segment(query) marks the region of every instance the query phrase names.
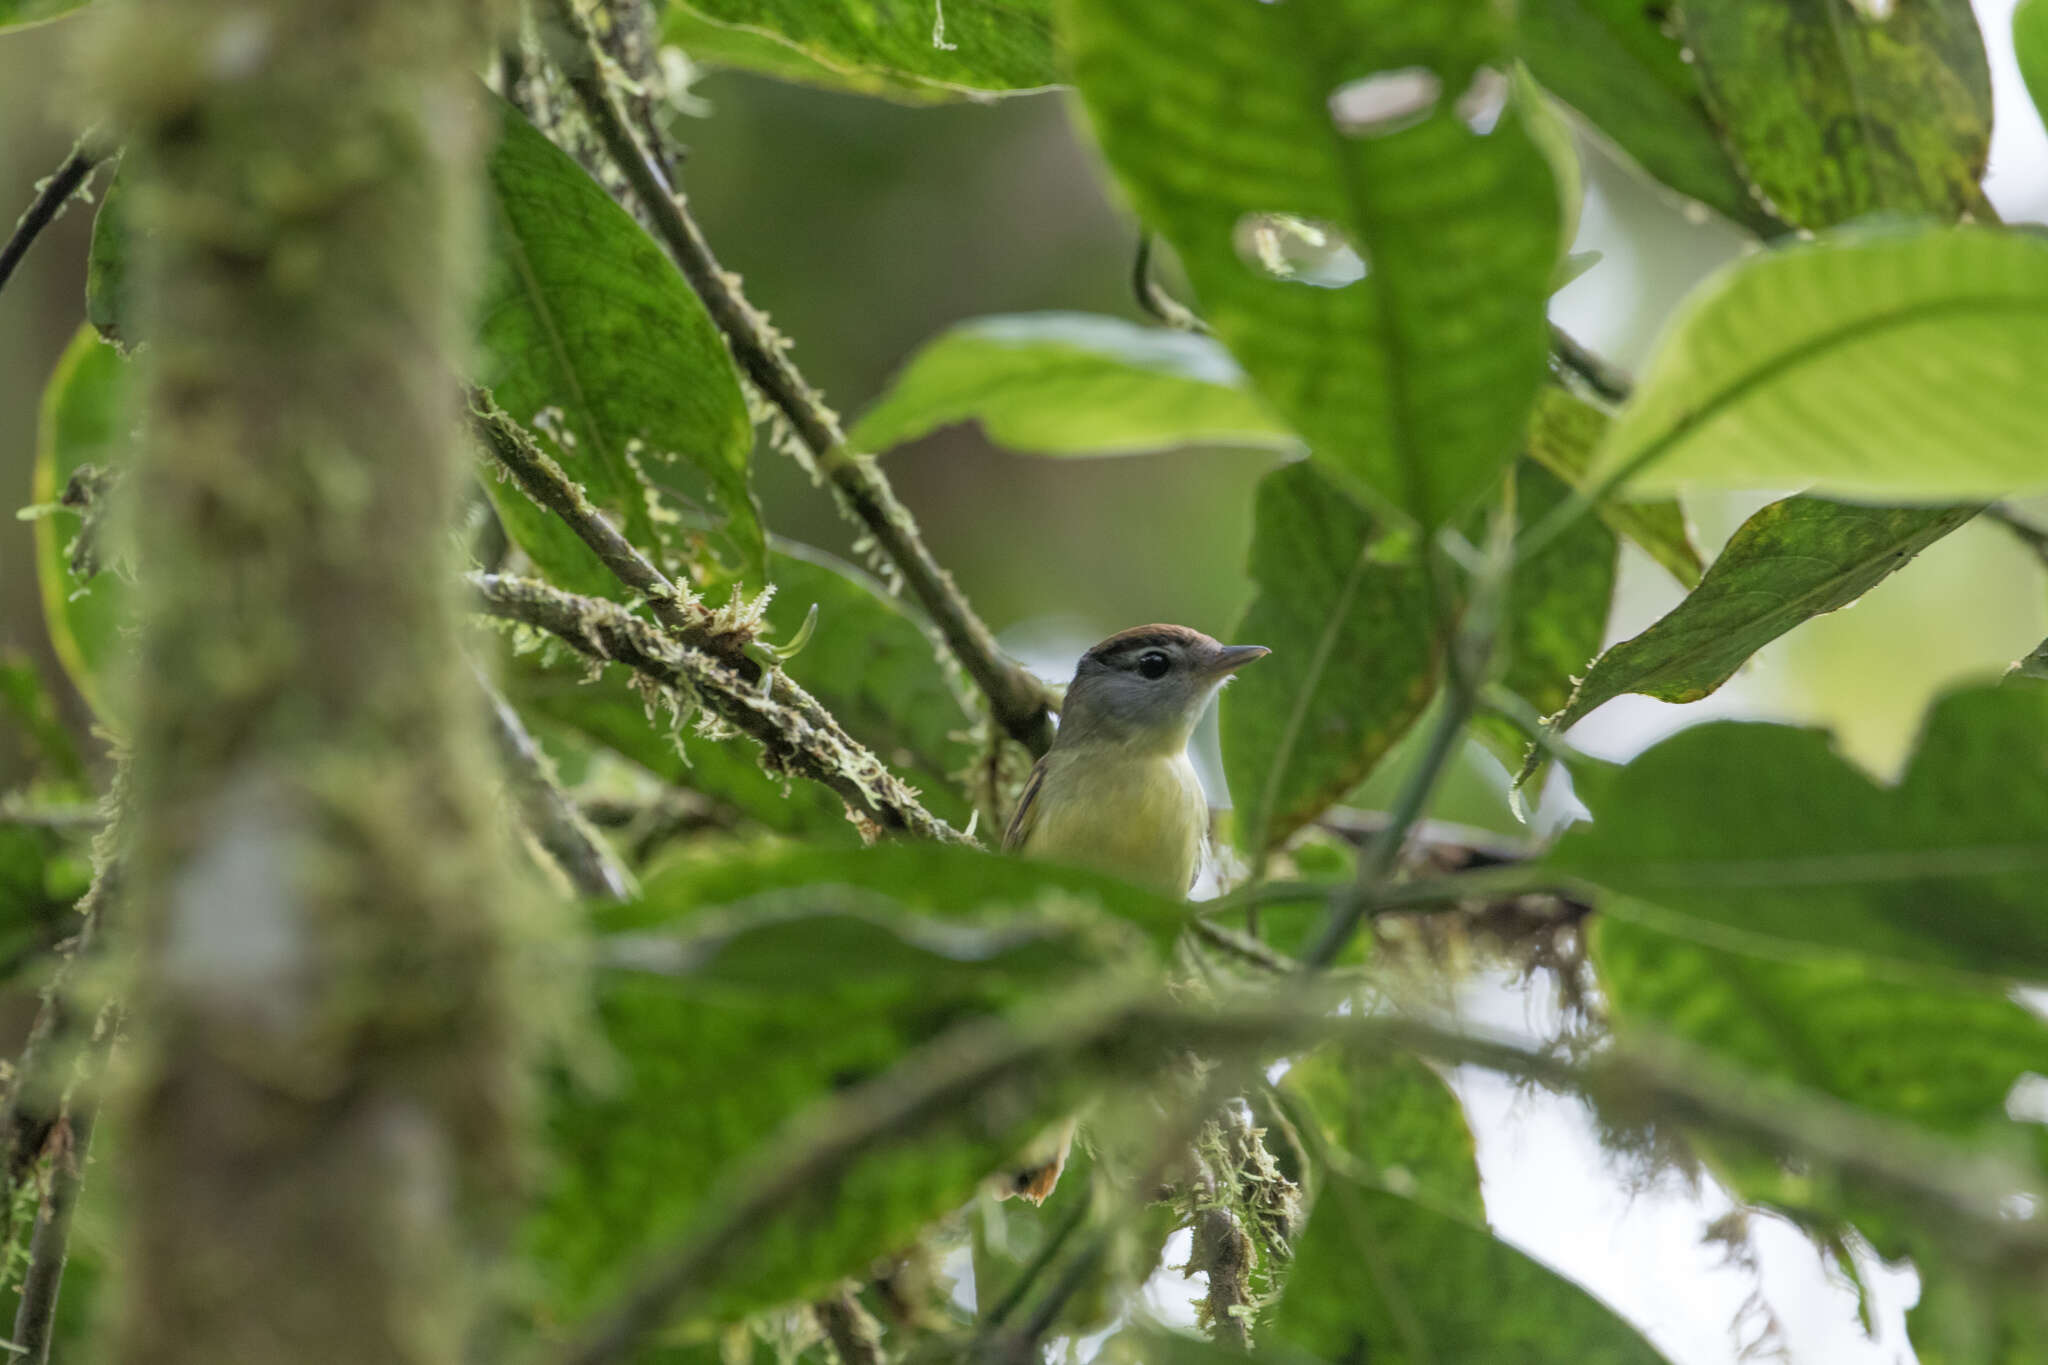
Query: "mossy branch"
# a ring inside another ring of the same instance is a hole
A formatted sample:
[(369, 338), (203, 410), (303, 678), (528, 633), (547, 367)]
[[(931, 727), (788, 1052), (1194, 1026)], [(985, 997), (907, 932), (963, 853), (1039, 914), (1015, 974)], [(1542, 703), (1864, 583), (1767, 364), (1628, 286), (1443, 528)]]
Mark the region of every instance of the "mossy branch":
[(551, 764), (508, 701), (480, 674), (494, 741), (508, 775), (513, 794), (527, 828), (581, 897), (605, 900), (624, 900), (634, 895), (634, 879), (590, 826), (557, 780)]
[(701, 298), (747, 375), (788, 421), (820, 476), (835, 493), (844, 511), (861, 524), (921, 604), (984, 695), (1000, 728), (1036, 753), (1043, 753), (1051, 739), (1050, 692), (1039, 679), (1000, 651), (990, 631), (925, 544), (914, 520), (872, 458), (850, 448), (833, 414), (791, 362), (771, 327), (741, 294), (735, 277), (721, 268), (700, 228), (632, 129), (606, 81), (587, 29), (572, 0), (553, 0), (553, 15), (567, 41), (557, 43), (554, 55), (594, 130), (634, 192), (676, 265)]
[(579, 1331), (554, 1365), (618, 1365), (657, 1329), (703, 1301), (719, 1276), (763, 1228), (836, 1186), (857, 1159), (876, 1149), (910, 1140), (987, 1102), (1029, 1104), (1054, 1077), (1080, 1066), (1103, 1078), (1148, 1075), (1188, 1049), (1205, 1056), (1253, 1058), (1329, 1042), (1378, 1057), (1406, 1051), (1445, 1066), (1471, 1065), (1580, 1093), (1616, 1117), (1669, 1121), (1761, 1147), (1927, 1210), (1982, 1262), (2024, 1267), (2048, 1261), (2048, 1216), (2011, 1214), (2011, 1195), (2029, 1188), (2019, 1166), (1824, 1097), (1758, 1084), (1686, 1048), (1616, 1047), (1588, 1060), (1570, 1061), (1532, 1042), (1390, 1015), (1336, 1016), (1298, 998), (1265, 998), (1208, 1008), (1150, 996), (1016, 1024), (988, 1021), (965, 1025), (891, 1073), (825, 1101), (808, 1121), (791, 1124), (722, 1208), (706, 1218), (688, 1241), (658, 1259), (626, 1295)]
[(732, 646), (733, 636), (704, 626), (666, 632), (607, 601), (568, 593), (534, 580), (473, 572), (468, 579), (484, 613), (546, 631), (596, 661), (621, 663), (690, 705), (698, 706), (762, 744), (764, 766), (821, 783), (840, 797), (852, 815), (885, 833), (900, 833), (947, 842), (972, 842), (920, 805), (916, 793), (844, 730), (825, 708), (779, 670), (772, 671)]
[(80, 139), (56, 171), (39, 184), (35, 196), (4, 244), (0, 244), (0, 289), (3, 289), (36, 239), (61, 213), (64, 206), (84, 185), (93, 170), (107, 155), (89, 132)]

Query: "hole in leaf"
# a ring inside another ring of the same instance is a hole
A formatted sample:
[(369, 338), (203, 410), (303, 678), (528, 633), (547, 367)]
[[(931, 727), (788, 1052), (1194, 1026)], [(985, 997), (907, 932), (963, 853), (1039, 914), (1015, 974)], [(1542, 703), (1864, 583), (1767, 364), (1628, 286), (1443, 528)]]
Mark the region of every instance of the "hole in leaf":
[(1239, 256), (1248, 266), (1272, 278), (1324, 288), (1339, 288), (1355, 283), (1367, 274), (1366, 262), (1340, 229), (1322, 222), (1293, 215), (1276, 213), (1248, 213), (1238, 220), (1232, 237)]
[(1473, 132), (1482, 136), (1490, 134), (1497, 125), (1510, 94), (1510, 81), (1501, 71), (1490, 67), (1480, 67), (1474, 74), (1472, 79), (1455, 104), (1456, 114)]
[(1895, 7), (1895, 0), (1851, 0), (1851, 6), (1864, 21), (1881, 24), (1889, 19)]
[(1353, 136), (1372, 137), (1386, 136), (1424, 121), (1433, 112), (1442, 93), (1441, 81), (1433, 71), (1420, 66), (1383, 71), (1339, 86), (1328, 98), (1329, 115), (1340, 132)]

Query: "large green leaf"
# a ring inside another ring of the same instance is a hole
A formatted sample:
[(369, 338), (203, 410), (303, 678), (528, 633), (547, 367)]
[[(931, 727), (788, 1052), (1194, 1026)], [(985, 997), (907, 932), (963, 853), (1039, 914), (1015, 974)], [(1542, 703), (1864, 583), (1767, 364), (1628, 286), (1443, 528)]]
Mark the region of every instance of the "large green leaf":
[(2012, 14), (2012, 32), (2016, 58), (2029, 93), (2038, 115), (2048, 110), (2048, 0), (2019, 0)]
[(1520, 53), (1540, 81), (1608, 137), (1653, 178), (1758, 233), (1768, 236), (1782, 227), (1758, 201), (1724, 147), (1705, 106), (1695, 69), (1683, 59), (1681, 45), (1664, 29), (1660, 10), (1639, 0), (1525, 0), (1518, 10), (1517, 37)]
[[(600, 941), (599, 953), (641, 968), (607, 970), (600, 980), (600, 1011), (617, 1073), (604, 1089), (564, 1082), (557, 1086), (547, 1119), (548, 1172), (525, 1242), (541, 1273), (549, 1317), (602, 1296), (648, 1251), (671, 1244), (726, 1193), (770, 1139), (836, 1093), (877, 1077), (956, 1023), (1005, 1010), (1042, 993), (1086, 981), (1093, 967), (1127, 954), (1133, 936), (1071, 899), (1055, 914), (971, 922), (920, 919), (875, 893), (828, 885), (786, 890), (724, 915), (666, 904), (659, 889), (618, 915), (633, 930)], [(757, 1230), (748, 1248), (726, 1262), (710, 1300), (710, 1314), (727, 1319), (816, 1290), (907, 1244), (925, 1224), (963, 1202), (990, 1171), (1054, 1114), (1012, 1104), (1006, 1108), (967, 1105), (944, 1135), (877, 1152), (810, 1197), (789, 1217)]]
[[(1943, 1138), (2036, 1163), (2048, 1156), (2048, 1135), (2008, 1117), (2014, 1088), (2024, 1077), (2048, 1074), (2048, 1026), (2003, 994), (1926, 978), (1910, 968), (1843, 953), (1750, 955), (1664, 934), (1635, 921), (1608, 915), (1595, 924), (1591, 946), (1612, 1025), (1621, 1038), (1676, 1037), (1739, 1065), (1759, 1088), (1784, 1086), (1815, 1092)], [(1927, 1365), (2022, 1365), (2037, 1359), (2047, 1324), (2035, 1271), (1989, 1261), (1998, 1251), (1956, 1234), (1947, 1211), (1902, 1203), (1892, 1192), (1721, 1138), (1694, 1136), (1724, 1182), (1745, 1199), (1776, 1208), (1825, 1233), (1851, 1223), (1888, 1258), (1911, 1254), (1921, 1279), (1920, 1301), (1908, 1318), (1914, 1350)], [(1986, 1199), (2015, 1193), (1987, 1184)]]
[[(785, 666), (852, 734), (920, 790), (926, 806), (952, 823), (965, 822), (970, 810), (950, 774), (967, 767), (973, 753), (961, 738), (971, 721), (919, 619), (860, 570), (809, 547), (778, 541), (769, 568), (778, 591), (765, 616), (767, 639), (786, 642), (796, 636), (813, 604), (820, 614), (808, 644)], [(751, 741), (716, 742), (684, 737), (682, 752), (666, 721), (652, 721), (620, 669), (589, 683), (582, 665), (547, 668), (523, 660), (506, 685), (523, 709), (564, 724), (674, 783), (719, 799), (783, 832), (851, 836), (840, 802), (824, 790), (762, 773)]]
[(866, 849), (834, 850), (805, 846), (718, 850), (705, 855), (687, 855), (664, 865), (647, 879), (641, 910), (617, 908), (606, 911), (606, 924), (622, 927), (640, 922), (651, 906), (659, 915), (670, 916), (727, 906), (769, 893), (817, 888), (852, 889), (886, 897), (895, 905), (926, 914), (985, 916), (1050, 910), (1069, 900), (1088, 904), (1141, 932), (1163, 951), (1172, 945), (1187, 921), (1184, 902), (1095, 872), (999, 855), (968, 847), (898, 842)]
[(0, 0), (0, 29), (36, 23), (59, 17), (83, 6), (90, 0)]
[[(672, 515), (718, 532), (728, 566), (761, 582), (765, 542), (748, 480), (752, 430), (733, 360), (701, 302), (645, 231), (567, 155), (500, 100), (498, 138), (485, 163), (490, 203), (487, 263), (478, 310), (482, 381), (514, 419), (540, 433), (561, 465), (642, 552), (669, 562), (686, 548)], [(618, 584), (567, 526), (506, 480), (487, 481), (509, 533), (559, 585), (578, 591), (617, 594)]]
[(926, 86), (936, 93), (980, 94), (1039, 90), (1059, 81), (1050, 0), (939, 0), (929, 5), (892, 4), (885, 0), (670, 0), (664, 36), (687, 47), (692, 36), (702, 39), (708, 26), (785, 46), (791, 56), (778, 58), (755, 43), (720, 42), (711, 54), (723, 63), (868, 93), (893, 93), (904, 87)]
[[(2048, 1136), (2008, 1117), (2008, 1097), (2024, 1075), (2048, 1071), (2048, 1025), (2000, 992), (1931, 980), (1909, 969), (1848, 953), (1746, 954), (1666, 934), (1636, 922), (1608, 915), (1595, 926), (1592, 944), (1601, 987), (1619, 1037), (1674, 1037), (1733, 1062), (1763, 1085), (1794, 1086), (1957, 1141), (1982, 1141), (2048, 1155)], [(1777, 1158), (1720, 1141), (1708, 1145), (1739, 1194), (1822, 1224), (1848, 1217), (1893, 1257), (1922, 1242), (1880, 1191), (1839, 1188)]]
[(848, 439), (861, 450), (884, 451), (948, 424), (977, 419), (992, 442), (1017, 450), (1050, 455), (1115, 455), (1194, 445), (1244, 445), (1276, 449), (1296, 449), (1299, 440), (1249, 390), (1238, 366), (1219, 342), (1193, 333), (1142, 326), (1113, 317), (1074, 313), (1040, 313), (982, 318), (953, 327), (917, 351), (890, 388), (857, 422)]
[(1877, 210), (1931, 213), (1948, 220), (1985, 206), (1979, 185), (1989, 152), (1992, 103), (1988, 64), (1969, 0), (1791, 0), (1767, 5), (1740, 0), (1688, 0), (1676, 9), (1706, 97), (1736, 156), (1775, 214), (1799, 228), (1825, 228)]
[(833, 66), (772, 34), (755, 29), (722, 24), (680, 3), (665, 7), (660, 28), (662, 43), (682, 49), (696, 71), (737, 70), (822, 89), (875, 96), (906, 104), (926, 104), (968, 97), (968, 92), (956, 91), (880, 71)]
[(1727, 722), (1695, 726), (1655, 746), (1618, 771), (1596, 804), (1593, 822), (1570, 831), (1551, 854), (1552, 866), (1698, 921), (1701, 933), (1753, 944), (1790, 941), (2009, 978), (2048, 980), (2048, 790), (2048, 689), (1987, 687), (1950, 693), (1931, 708), (1918, 749), (1896, 789), (1880, 788), (1832, 751), (1824, 733), (1784, 726)]
[(1327, 1046), (1295, 1062), (1281, 1083), (1282, 1093), (1306, 1111), (1343, 1174), (1405, 1194), (1420, 1196), (1433, 1206), (1483, 1226), (1485, 1216), (1473, 1138), (1460, 1103), (1446, 1082), (1430, 1066), (1408, 1053), (1371, 1056), (1336, 1046)]
[(1973, 517), (1978, 507), (1890, 508), (1860, 506), (1801, 496), (1772, 503), (1743, 522), (1694, 591), (1681, 604), (1638, 636), (1614, 646), (1598, 659), (1553, 722), (1561, 731), (1614, 697), (1631, 691), (1678, 704), (1713, 694), (1756, 651), (1808, 619), (1850, 604), (1934, 542)]
[[(1548, 165), (1506, 97), (1507, 22), (1491, 0), (1333, 0), (1320, 4), (1198, 0), (1068, 0), (1075, 77), (1102, 147), (1144, 219), (1175, 245), (1209, 323), (1328, 472), (1432, 528), (1461, 515), (1495, 479), (1511, 455), (1548, 352), (1545, 305), (1557, 252), (1558, 202)], [(1287, 259), (1299, 247), (1317, 258), (1299, 267)]]
[(140, 339), (130, 335), (133, 304), (128, 292), (130, 237), (124, 181), (117, 166), (101, 198), (94, 217), (87, 260), (86, 317), (104, 339), (125, 347)]
[[(1562, 707), (1573, 691), (1573, 681), (1600, 650), (1611, 605), (1616, 573), (1617, 542), (1614, 533), (1595, 518), (1582, 518), (1536, 553), (1514, 566), (1496, 658), (1501, 683), (1545, 716)], [(1536, 524), (1570, 498), (1569, 487), (1541, 467), (1524, 462), (1516, 468), (1516, 510), (1523, 526)]]
[[(1576, 489), (1586, 488), (1592, 459), (1611, 422), (1600, 409), (1557, 386), (1546, 386), (1539, 394), (1532, 416), (1526, 446), (1527, 456)], [(1603, 498), (1597, 511), (1612, 530), (1634, 542), (1690, 590), (1698, 584), (1704, 571), (1700, 553), (1693, 543), (1682, 509), (1675, 499), (1630, 502)]]
[(1435, 1362), (1513, 1361), (1520, 1365), (1654, 1365), (1664, 1359), (1629, 1325), (1590, 1294), (1489, 1233), (1483, 1226), (1421, 1202), (1333, 1174), (1326, 1182), (1294, 1253), (1294, 1264), (1270, 1330), (1283, 1346), (1298, 1348), (1325, 1362), (1370, 1360), (1375, 1365), (1430, 1365)]
[(1860, 232), (1777, 250), (1733, 264), (1701, 286), (1681, 311), (1595, 459), (1595, 477), (1629, 476), (1635, 492), (1668, 491), (1689, 483), (1727, 487), (1813, 486), (1811, 491), (1876, 500), (1959, 500), (2048, 487), (2039, 434), (2048, 419), (2048, 393), (2027, 358), (2048, 350), (2048, 242), (2027, 234), (1969, 227)]
[[(130, 366), (114, 348), (101, 342), (89, 326), (82, 326), (66, 350), (46, 386), (41, 406), (33, 490), (37, 504), (56, 504), (75, 472), (87, 464), (104, 470), (125, 464), (128, 451)], [(72, 682), (102, 718), (111, 718), (109, 676), (122, 651), (123, 591), (119, 576), (104, 567), (85, 584), (72, 577), (68, 549), (81, 524), (75, 512), (61, 511), (40, 516), (34, 527), (37, 569), (46, 625), (54, 651)]]
[(1220, 702), (1221, 749), (1238, 820), (1239, 845), (1254, 856), (1271, 848), (1359, 784), (1423, 711), (1434, 689), (1436, 669), (1427, 595), (1413, 561), (1380, 560), (1380, 527), (1312, 463), (1277, 469), (1260, 483), (1256, 499), (1250, 571), (1258, 593), (1230, 638), (1267, 645), (1274, 655), (1235, 680)]

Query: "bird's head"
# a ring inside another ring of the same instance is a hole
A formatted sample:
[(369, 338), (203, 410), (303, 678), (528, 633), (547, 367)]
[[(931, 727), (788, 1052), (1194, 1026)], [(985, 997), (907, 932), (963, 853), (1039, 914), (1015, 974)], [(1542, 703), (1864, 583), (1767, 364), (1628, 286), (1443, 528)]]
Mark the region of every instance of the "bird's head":
[(1209, 700), (1237, 669), (1269, 653), (1263, 646), (1227, 646), (1202, 633), (1183, 626), (1158, 624), (1129, 628), (1097, 644), (1082, 656), (1062, 707), (1058, 742), (1062, 747), (1076, 743), (1110, 743), (1141, 751), (1175, 753), (1184, 748)]

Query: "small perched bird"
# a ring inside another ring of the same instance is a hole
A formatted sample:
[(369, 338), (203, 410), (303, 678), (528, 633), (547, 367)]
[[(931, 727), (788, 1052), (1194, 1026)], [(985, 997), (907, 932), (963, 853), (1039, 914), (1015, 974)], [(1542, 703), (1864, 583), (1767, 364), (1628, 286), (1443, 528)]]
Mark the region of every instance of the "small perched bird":
[[(1185, 748), (1209, 701), (1237, 669), (1270, 653), (1262, 646), (1228, 646), (1185, 626), (1154, 624), (1125, 629), (1084, 653), (1065, 697), (1055, 741), (1031, 774), (1004, 837), (1004, 847), (1035, 857), (1086, 865), (1184, 897), (1200, 871), (1208, 827), (1208, 802)], [(1021, 1168), (1003, 1178), (997, 1193), (1042, 1202), (1058, 1181), (1074, 1132), (1071, 1120), (1023, 1158)]]

